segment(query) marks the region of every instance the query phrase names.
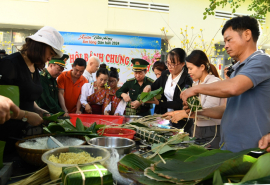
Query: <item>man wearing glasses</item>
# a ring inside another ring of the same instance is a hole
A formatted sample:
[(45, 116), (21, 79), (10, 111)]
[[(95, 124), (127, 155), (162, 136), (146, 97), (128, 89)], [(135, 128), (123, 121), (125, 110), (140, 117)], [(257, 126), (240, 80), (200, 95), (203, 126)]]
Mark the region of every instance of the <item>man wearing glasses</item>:
[(40, 78), (41, 84), (43, 88), (43, 91), (41, 96), (36, 102), (41, 108), (46, 110), (51, 113), (64, 112), (60, 106), (59, 104), (58, 93), (58, 88), (56, 78), (61, 74), (65, 67), (65, 64), (69, 57), (67, 54), (64, 54), (61, 59), (57, 58), (53, 58), (49, 63), (48, 67), (44, 69), (44, 70), (40, 72)]
[[(154, 81), (154, 80), (150, 78), (145, 76), (147, 71), (146, 72), (147, 67), (149, 64), (148, 62), (142, 59), (141, 59), (136, 58), (131, 60), (131, 61), (133, 65), (133, 69), (135, 78), (129, 79), (125, 82), (121, 88), (116, 92), (116, 96), (119, 98), (123, 98), (123, 100), (128, 103), (127, 104), (125, 111), (125, 115), (137, 115), (144, 116), (151, 115), (150, 109), (152, 105), (153, 104), (144, 104), (140, 103), (137, 99), (138, 95), (142, 93), (144, 88), (148, 85), (151, 85)], [(128, 92), (129, 94), (126, 93)]]

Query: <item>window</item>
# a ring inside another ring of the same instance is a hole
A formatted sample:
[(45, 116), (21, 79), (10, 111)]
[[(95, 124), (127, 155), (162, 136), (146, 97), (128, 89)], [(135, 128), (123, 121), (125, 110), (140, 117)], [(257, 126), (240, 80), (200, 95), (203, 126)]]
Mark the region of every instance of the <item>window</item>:
[(0, 29), (0, 49), (4, 49), (8, 55), (9, 54), (14, 53), (18, 51), (18, 47), (19, 49), (25, 42), (25, 38), (30, 35), (34, 34), (37, 30), (33, 30), (17, 29)]

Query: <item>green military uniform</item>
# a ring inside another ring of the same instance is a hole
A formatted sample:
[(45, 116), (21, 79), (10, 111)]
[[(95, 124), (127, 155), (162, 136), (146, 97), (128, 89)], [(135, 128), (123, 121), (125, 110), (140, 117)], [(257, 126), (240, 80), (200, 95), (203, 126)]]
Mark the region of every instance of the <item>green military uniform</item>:
[[(138, 82), (135, 78), (129, 79), (125, 82), (121, 88), (116, 92), (116, 96), (119, 98), (121, 98), (121, 94), (123, 93), (127, 93), (128, 92), (131, 99), (131, 101), (133, 101), (137, 100), (138, 95), (142, 93), (145, 86), (150, 85), (154, 82), (154, 80), (148, 77), (145, 77), (142, 85), (140, 86)], [(151, 115), (150, 109), (152, 108), (152, 104), (148, 104), (146, 103), (142, 105), (136, 109), (131, 108), (130, 102), (126, 105), (125, 115), (140, 115), (142, 116)], [(132, 59), (131, 61), (133, 64), (133, 71), (141, 71), (146, 69), (149, 63), (146, 61), (142, 59)]]
[[(40, 108), (47, 110), (49, 112), (54, 114), (60, 112), (64, 112), (60, 106), (59, 104), (58, 93), (58, 88), (56, 78), (53, 78), (47, 70), (48, 69), (44, 69), (44, 70), (40, 72), (40, 81), (43, 88), (43, 91), (40, 97), (36, 102)], [(56, 64), (62, 67), (65, 67), (65, 61), (69, 58), (68, 55), (64, 54), (62, 58), (53, 59), (48, 63), (51, 64)]]

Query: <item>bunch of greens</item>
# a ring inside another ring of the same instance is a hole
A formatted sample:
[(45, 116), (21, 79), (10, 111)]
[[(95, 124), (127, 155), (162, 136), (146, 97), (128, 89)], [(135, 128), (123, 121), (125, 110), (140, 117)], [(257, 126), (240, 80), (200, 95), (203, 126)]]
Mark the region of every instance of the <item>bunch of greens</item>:
[[(209, 151), (202, 147), (194, 146), (187, 147), (189, 148), (174, 150), (168, 150), (163, 153), (162, 154), (151, 159), (146, 159), (134, 154), (128, 154), (118, 162), (118, 167), (120, 174), (142, 184), (168, 185), (171, 184), (210, 184), (219, 185), (227, 182), (242, 183), (250, 183), (257, 179), (257, 182), (270, 183), (270, 153), (264, 154), (257, 159), (247, 154), (251, 151), (258, 150), (256, 149), (250, 149), (235, 153), (229, 151), (216, 149)], [(160, 155), (163, 158), (163, 161), (160, 159)]]
[(99, 128), (105, 126), (103, 125), (98, 125), (95, 123), (94, 123), (89, 127), (85, 127), (82, 123), (82, 121), (78, 118), (77, 117), (76, 123), (76, 127), (71, 123), (69, 119), (56, 119), (64, 113), (58, 113), (48, 117), (47, 117), (42, 118), (46, 120), (52, 121), (47, 127), (43, 127), (44, 132), (47, 133), (51, 133), (59, 135), (77, 135), (86, 136), (90, 138), (96, 137), (100, 136), (96, 133)]
[(163, 94), (163, 89), (161, 86), (160, 88), (154, 91), (148, 92), (150, 93), (146, 92), (141, 92), (143, 93), (139, 94), (137, 100), (144, 103), (148, 101), (153, 101), (154, 99), (154, 97), (159, 100), (160, 98), (161, 100), (161, 94)]

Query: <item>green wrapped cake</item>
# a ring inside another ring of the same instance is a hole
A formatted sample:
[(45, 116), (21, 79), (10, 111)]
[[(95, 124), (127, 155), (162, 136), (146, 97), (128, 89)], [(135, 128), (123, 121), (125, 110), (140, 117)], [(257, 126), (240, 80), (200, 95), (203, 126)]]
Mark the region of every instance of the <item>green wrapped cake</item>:
[(106, 168), (99, 164), (92, 164), (94, 165), (89, 165), (85, 166), (81, 165), (70, 167), (64, 167), (62, 170), (62, 184), (65, 185), (113, 185), (113, 179), (112, 175)]

